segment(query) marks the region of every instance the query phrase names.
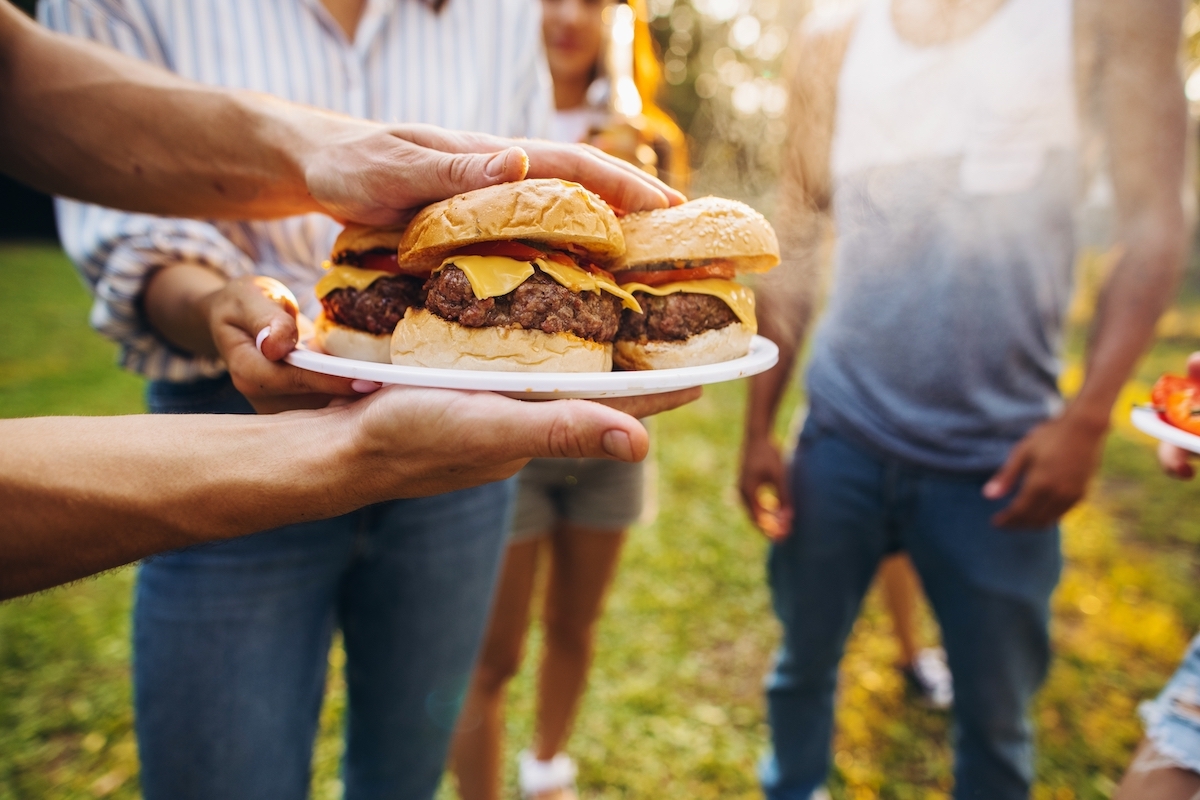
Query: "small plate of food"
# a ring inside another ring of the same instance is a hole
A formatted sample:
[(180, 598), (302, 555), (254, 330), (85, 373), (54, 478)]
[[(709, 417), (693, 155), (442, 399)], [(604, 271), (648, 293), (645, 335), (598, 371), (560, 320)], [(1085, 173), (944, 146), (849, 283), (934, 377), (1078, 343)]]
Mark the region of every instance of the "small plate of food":
[(778, 361), (778, 347), (758, 334), (753, 291), (732, 279), (740, 273), (767, 271), (779, 262), (778, 242), (768, 222), (750, 207), (732, 200), (704, 198), (667, 209), (617, 217), (602, 200), (577, 184), (555, 180), (525, 180), (470, 192), (424, 208), (403, 231), (348, 227), (335, 244), (327, 272), (315, 288), (323, 307), (313, 336), (287, 357), (292, 365), (322, 373), (394, 384), (494, 391), (528, 399), (613, 397), (655, 393), (737, 379), (767, 370)]
[(1164, 375), (1153, 386), (1150, 405), (1135, 407), (1132, 412), (1132, 423), (1138, 430), (1190, 452), (1200, 454), (1200, 382), (1182, 376)]

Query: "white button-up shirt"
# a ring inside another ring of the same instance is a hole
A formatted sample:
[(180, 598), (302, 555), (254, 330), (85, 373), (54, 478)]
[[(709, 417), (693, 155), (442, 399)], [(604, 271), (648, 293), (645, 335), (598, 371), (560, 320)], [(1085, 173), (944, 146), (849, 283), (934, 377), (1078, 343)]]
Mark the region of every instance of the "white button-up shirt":
[[(447, 0), (439, 13), (422, 0), (368, 0), (352, 42), (318, 0), (40, 0), (38, 17), (52, 29), (88, 38), (206, 84), (253, 89), (302, 103), (385, 122), (419, 122), (508, 136), (546, 137), (552, 110), (552, 89), (543, 51), (539, 0)], [(121, 345), (121, 365), (154, 379), (181, 381), (220, 375), (225, 369), (219, 360), (193, 357), (170, 346), (147, 325), (139, 301), (147, 276), (158, 266), (182, 260), (201, 263), (232, 277), (256, 273), (279, 279), (291, 288), (310, 317), (319, 307), (312, 290), (341, 226), (320, 213), (266, 222), (195, 221), (126, 213), (72, 201), (58, 200), (58, 226), (65, 249), (93, 290), (92, 326)]]

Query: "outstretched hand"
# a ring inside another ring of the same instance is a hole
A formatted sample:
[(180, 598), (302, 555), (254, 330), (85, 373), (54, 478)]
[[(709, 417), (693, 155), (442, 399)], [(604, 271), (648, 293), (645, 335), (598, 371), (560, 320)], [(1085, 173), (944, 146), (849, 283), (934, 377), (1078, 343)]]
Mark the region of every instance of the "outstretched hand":
[(306, 156), (303, 167), (310, 194), (326, 212), (341, 220), (379, 226), (403, 224), (422, 206), (464, 192), (526, 178), (559, 178), (575, 181), (594, 191), (620, 212), (651, 210), (683, 202), (684, 197), (655, 178), (629, 164), (590, 147), (535, 140), (519, 140), (481, 134), (450, 131), (427, 125), (380, 125), (331, 117), (336, 127)]
[[(531, 458), (602, 458), (628, 462), (643, 461), (650, 447), (647, 432), (637, 419), (624, 411), (587, 400), (521, 401), (492, 393), (390, 386), (335, 412), (354, 416), (353, 450), (348, 465), (368, 463), (367, 476), (355, 480), (359, 490), (369, 494), (368, 503), (382, 498), (427, 496), (504, 479), (516, 473)], [(689, 389), (619, 401), (641, 416), (676, 408), (700, 397), (700, 389)]]

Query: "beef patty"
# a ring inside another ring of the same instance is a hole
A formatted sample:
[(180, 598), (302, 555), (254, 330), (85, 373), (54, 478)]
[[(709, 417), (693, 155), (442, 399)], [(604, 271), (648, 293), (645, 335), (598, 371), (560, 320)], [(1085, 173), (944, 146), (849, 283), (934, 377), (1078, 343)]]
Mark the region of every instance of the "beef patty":
[(638, 314), (626, 309), (622, 315), (617, 337), (626, 340), (639, 340), (680, 341), (707, 330), (718, 329), (738, 321), (738, 317), (725, 302), (714, 296), (683, 292), (661, 296), (635, 291), (634, 296), (644, 313)]
[(373, 334), (391, 334), (410, 306), (421, 307), (424, 300), (422, 279), (405, 275), (396, 275), (377, 279), (364, 290), (360, 291), (350, 287), (335, 289), (320, 299), (326, 316), (337, 323)]
[(615, 337), (620, 319), (621, 300), (605, 292), (573, 292), (538, 270), (517, 288), (506, 295), (480, 300), (476, 298), (466, 274), (451, 264), (431, 277), (426, 284), (426, 308), (441, 317), (467, 327), (505, 327), (539, 330), (548, 333), (568, 333), (597, 342), (611, 342)]

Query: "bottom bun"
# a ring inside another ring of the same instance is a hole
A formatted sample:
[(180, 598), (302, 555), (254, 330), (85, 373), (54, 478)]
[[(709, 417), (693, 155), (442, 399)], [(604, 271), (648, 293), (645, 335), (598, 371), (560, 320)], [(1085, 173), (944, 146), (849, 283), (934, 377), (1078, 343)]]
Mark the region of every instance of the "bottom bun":
[(742, 357), (748, 353), (755, 331), (741, 322), (734, 322), (722, 328), (702, 332), (682, 341), (651, 340), (647, 341), (619, 340), (615, 343), (614, 363), (624, 370), (643, 370), (681, 368), (723, 362)]
[(332, 321), (322, 312), (314, 322), (314, 340), (321, 350), (331, 355), (357, 360), (391, 364), (389, 345), (391, 337), (385, 334), (373, 334)]
[(612, 369), (612, 345), (587, 340), (570, 334), (550, 334), (537, 330), (491, 327), (471, 328), (445, 320), (426, 310), (410, 309), (397, 326), (391, 340), (391, 363), (400, 365), (487, 371), (574, 372), (606, 372)]

